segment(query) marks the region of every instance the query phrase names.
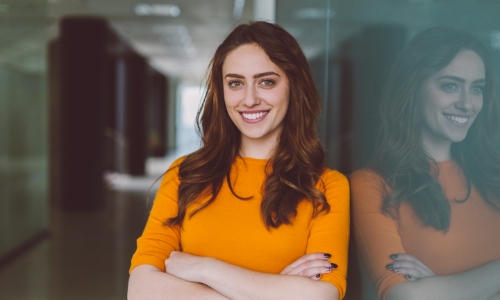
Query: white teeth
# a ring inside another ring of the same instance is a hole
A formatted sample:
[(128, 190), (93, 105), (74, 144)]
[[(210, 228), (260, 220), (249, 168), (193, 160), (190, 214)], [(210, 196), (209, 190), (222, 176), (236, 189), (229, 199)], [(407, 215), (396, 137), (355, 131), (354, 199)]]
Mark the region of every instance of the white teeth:
[(268, 113), (269, 112), (261, 112), (257, 113), (242, 113), (242, 114), (245, 119), (254, 120), (262, 117)]
[(460, 117), (448, 115), (443, 115), (447, 118), (453, 122), (461, 124), (464, 124), (468, 122), (469, 118), (470, 117)]

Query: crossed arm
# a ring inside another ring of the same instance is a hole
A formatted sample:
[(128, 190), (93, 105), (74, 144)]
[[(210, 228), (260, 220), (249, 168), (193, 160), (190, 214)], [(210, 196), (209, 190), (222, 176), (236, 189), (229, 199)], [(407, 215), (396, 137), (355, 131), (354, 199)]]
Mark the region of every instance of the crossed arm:
[[(142, 238), (138, 239), (138, 252), (134, 255), (129, 282), (128, 298), (132, 300), (137, 299), (242, 299), (339, 299), (345, 285), (349, 220), (349, 193), (347, 180), (343, 176), (333, 174), (325, 180), (326, 191), (325, 195), (332, 207), (329, 213), (320, 215), (310, 221), (310, 229), (306, 252), (313, 252), (302, 257), (283, 269), (280, 274), (261, 273), (230, 264), (214, 258), (197, 256), (180, 251), (180, 228), (175, 226), (163, 226), (163, 221), (177, 212), (176, 199), (170, 194), (177, 189), (178, 181), (175, 176), (167, 174), (157, 196)], [(335, 268), (320, 251), (334, 250), (332, 260), (340, 265), (331, 280), (338, 280), (339, 289), (330, 282), (319, 281), (321, 274), (329, 273)]]
[(339, 292), (332, 284), (320, 281), (317, 275), (327, 273), (332, 270), (332, 266), (323, 253), (315, 253), (304, 256), (287, 267), (279, 274), (270, 274), (257, 272), (226, 263), (213, 258), (196, 256), (180, 252), (172, 252), (170, 256), (166, 261), (166, 273), (153, 266), (147, 265), (140, 265), (133, 270), (130, 277), (128, 295), (129, 300), (140, 299), (153, 299), (157, 300), (166, 299), (299, 299), (339, 299)]
[(404, 249), (399, 235), (397, 222), (382, 213), (380, 207), (383, 191), (383, 182), (372, 174), (362, 171), (351, 176), (352, 206), (354, 234), (358, 253), (373, 283), (377, 289), (379, 298), (391, 300), (406, 299), (449, 299), (500, 300), (500, 261), (496, 260), (467, 271), (447, 276), (436, 276), (431, 269), (426, 266), (415, 257), (404, 253)]
[(461, 273), (444, 276), (437, 276), (425, 265), (413, 256), (405, 254), (394, 254), (390, 257), (395, 261), (386, 267), (396, 273), (404, 275), (408, 281), (397, 285), (390, 291), (387, 297), (388, 300), (409, 299), (441, 299), (445, 300), (449, 299), (458, 300), (462, 299), (489, 300), (500, 299), (500, 260), (496, 260), (479, 267)]

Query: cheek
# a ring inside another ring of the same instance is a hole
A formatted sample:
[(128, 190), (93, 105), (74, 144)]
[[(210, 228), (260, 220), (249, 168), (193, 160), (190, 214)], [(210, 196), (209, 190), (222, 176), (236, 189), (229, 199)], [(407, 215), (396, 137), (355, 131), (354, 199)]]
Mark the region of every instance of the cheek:
[(457, 94), (452, 93), (448, 93), (435, 89), (433, 89), (424, 94), (423, 102), (425, 111), (429, 114), (441, 114), (444, 109), (448, 108), (454, 104), (457, 100)]
[(275, 106), (279, 106), (280, 107), (286, 111), (288, 107), (289, 103), (289, 93), (288, 89), (284, 89), (277, 90), (273, 93), (272, 98), (273, 99), (275, 99), (274, 104)]
[(230, 89), (224, 88), (224, 100), (225, 104), (228, 109), (236, 107), (238, 103), (237, 98), (235, 91), (231, 91)]
[(480, 97), (478, 97), (478, 98), (475, 105), (474, 104), (474, 109), (477, 115), (482, 109), (484, 104), (483, 96)]

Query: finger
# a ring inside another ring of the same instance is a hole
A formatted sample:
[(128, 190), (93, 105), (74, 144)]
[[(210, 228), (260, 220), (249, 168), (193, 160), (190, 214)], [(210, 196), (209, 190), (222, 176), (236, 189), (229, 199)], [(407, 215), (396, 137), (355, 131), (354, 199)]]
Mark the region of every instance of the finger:
[(408, 274), (406, 275), (405, 276), (405, 277), (407, 280), (412, 282), (417, 280), (418, 279), (420, 278), (417, 278)]
[(391, 259), (395, 260), (396, 261), (410, 261), (419, 264), (422, 268), (427, 270), (428, 273), (432, 274), (432, 276), (436, 276), (435, 275), (430, 268), (429, 268), (414, 256), (402, 253), (398, 253), (390, 255)]
[(327, 253), (323, 253), (319, 252), (321, 253), (313, 253), (304, 255), (292, 263), (290, 266), (295, 267), (307, 261), (314, 260), (326, 260), (331, 257), (331, 255)]
[(418, 264), (429, 273), (433, 276), (435, 276), (435, 274), (430, 269), (414, 256), (406, 254), (396, 253), (398, 254), (392, 254), (390, 258), (396, 261), (410, 261)]
[(335, 269), (331, 266), (327, 266), (329, 267), (319, 267), (309, 268), (305, 269), (300, 272), (296, 274), (288, 274), (291, 275), (296, 275), (306, 277), (310, 277), (319, 274), (325, 274), (330, 273), (330, 272)]
[(394, 268), (393, 271), (398, 274), (406, 275), (405, 277), (408, 279), (415, 279), (415, 280), (423, 278), (433, 276), (427, 272), (423, 272), (421, 268), (419, 269), (404, 267), (400, 267), (402, 268)]
[(314, 275), (310, 277), (309, 278), (316, 281), (319, 281), (321, 278), (322, 277), (321, 274), (317, 274), (315, 275)]
[(395, 268), (394, 271), (396, 273), (404, 275), (407, 279), (409, 278), (420, 279), (425, 277), (429, 277), (424, 274), (419, 270), (410, 268), (406, 268), (405, 267), (401, 268)]
[(320, 260), (325, 261), (332, 256), (330, 255), (331, 254), (319, 252), (321, 253), (313, 253), (304, 255), (283, 269), (281, 273), (279, 274), (288, 274), (290, 270), (291, 270), (302, 264), (307, 261), (314, 260)]
[(282, 274), (293, 275), (304, 275), (303, 271), (310, 269), (325, 268), (325, 269), (329, 268), (331, 270), (330, 271), (335, 268), (337, 268), (337, 265), (328, 261), (320, 260), (309, 260), (299, 265), (292, 269), (290, 269), (285, 273)]
[[(406, 269), (410, 269), (413, 270), (411, 274), (410, 275), (416, 276), (420, 278), (424, 277), (433, 276), (435, 275), (426, 268), (424, 268), (419, 264), (415, 262), (407, 261), (394, 261), (396, 262), (387, 265), (386, 268), (387, 268), (394, 271), (394, 272), (399, 273), (398, 270)], [(403, 273), (406, 274), (408, 273)]]

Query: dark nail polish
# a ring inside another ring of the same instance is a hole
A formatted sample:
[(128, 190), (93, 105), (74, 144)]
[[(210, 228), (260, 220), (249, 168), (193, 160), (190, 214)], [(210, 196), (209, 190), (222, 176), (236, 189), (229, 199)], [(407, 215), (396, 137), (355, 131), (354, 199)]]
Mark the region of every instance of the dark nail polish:
[(393, 268), (393, 264), (392, 263), (387, 265), (386, 264), (386, 268), (390, 270), (394, 269)]
[(318, 274), (317, 273), (316, 278), (320, 278), (320, 276), (322, 275)]
[(406, 275), (407, 280), (408, 279), (411, 279), (413, 277), (410, 275)]
[(324, 253), (324, 257), (326, 258), (330, 258), (331, 256), (332, 255), (328, 253)]
[(391, 254), (390, 257), (392, 259), (397, 259), (398, 257), (398, 255), (396, 254)]
[(338, 265), (334, 263), (331, 263), (331, 268), (333, 269), (338, 268)]

